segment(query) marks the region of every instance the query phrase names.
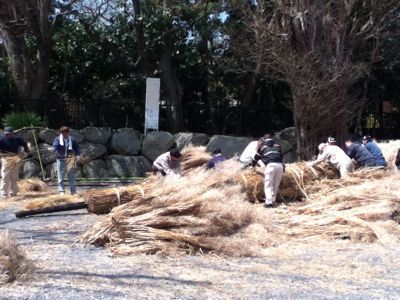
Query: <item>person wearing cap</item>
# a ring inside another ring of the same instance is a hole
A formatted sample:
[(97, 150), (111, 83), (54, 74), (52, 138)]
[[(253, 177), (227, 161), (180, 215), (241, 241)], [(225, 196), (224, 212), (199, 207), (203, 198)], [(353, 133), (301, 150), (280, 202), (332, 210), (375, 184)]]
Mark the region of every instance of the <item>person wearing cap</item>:
[(327, 142), (328, 145), (336, 145), (336, 141), (334, 137), (328, 137)]
[(259, 142), (257, 150), (253, 160), (252, 165), (255, 166), (260, 159), (264, 164), (266, 166), (264, 172), (264, 179), (265, 207), (272, 207), (276, 201), (276, 199), (280, 183), (283, 177), (284, 170), (283, 157), (280, 145), (276, 144), (270, 135), (265, 135)]
[(78, 162), (80, 158), (80, 149), (78, 144), (76, 140), (70, 134), (70, 129), (64, 125), (60, 129), (60, 135), (55, 138), (52, 147), (55, 153), (57, 159), (56, 162), (58, 182), (58, 190), (61, 195), (65, 194), (65, 189), (64, 178), (66, 174), (67, 176), (70, 187), (70, 192), (72, 195), (76, 194), (76, 170), (74, 167), (67, 171), (67, 160), (75, 155)]
[(365, 148), (372, 154), (375, 159), (375, 163), (376, 167), (381, 167), (385, 168), (387, 165), (387, 163), (383, 155), (381, 150), (376, 143), (373, 142), (371, 136), (367, 135), (365, 137), (364, 135), (362, 142)]
[[(18, 189), (17, 180), (18, 182), (20, 163), (11, 162), (6, 158), (1, 158), (1, 175), (2, 179), (0, 187), (0, 191), (1, 197), (6, 198), (9, 196), (13, 197), (17, 195)], [(17, 155), (21, 147), (23, 147), (24, 151), (29, 154), (29, 149), (27, 143), (21, 138), (13, 134), (13, 129), (10, 127), (4, 127), (4, 136), (0, 140), (0, 151), (10, 155)]]
[(218, 148), (213, 151), (213, 158), (210, 159), (207, 164), (206, 168), (208, 169), (212, 169), (216, 167), (217, 165), (226, 160), (226, 159), (222, 154), (222, 152), (220, 148)]
[(329, 144), (321, 143), (318, 147), (320, 153), (316, 161), (311, 162), (311, 166), (314, 166), (324, 161), (329, 161), (340, 173), (341, 178), (347, 178), (350, 171), (351, 172), (353, 167), (351, 160), (341, 148), (333, 144)]
[(351, 159), (354, 159), (361, 168), (371, 168), (376, 166), (375, 162), (375, 158), (373, 156), (366, 148), (357, 141), (355, 140), (349, 139), (345, 142), (347, 150), (346, 153)]
[(160, 174), (164, 176), (172, 174), (180, 174), (180, 163), (182, 156), (181, 152), (176, 148), (175, 148), (165, 153), (160, 155), (153, 163), (153, 174), (162, 173)]

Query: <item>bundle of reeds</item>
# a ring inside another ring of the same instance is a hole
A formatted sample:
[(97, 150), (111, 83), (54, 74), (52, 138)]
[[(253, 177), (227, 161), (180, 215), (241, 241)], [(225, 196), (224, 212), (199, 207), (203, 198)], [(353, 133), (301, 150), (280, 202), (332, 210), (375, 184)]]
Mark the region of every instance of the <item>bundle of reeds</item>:
[[(215, 170), (207, 170), (200, 168), (186, 176), (175, 178), (167, 178), (143, 197), (135, 199), (127, 204), (116, 207), (105, 219), (83, 235), (82, 242), (100, 245), (108, 245), (115, 254), (123, 254), (166, 252), (171, 253), (181, 252), (214, 251), (239, 255), (248, 254), (253, 243), (244, 244), (241, 234), (249, 225), (253, 225), (261, 219), (251, 203), (244, 201), (246, 196), (241, 191), (240, 185), (233, 183), (231, 179), (235, 177), (241, 166), (236, 161), (227, 162), (226, 168), (219, 168)], [(266, 236), (262, 240), (264, 244), (272, 243), (270, 237)]]
[(18, 185), (20, 193), (35, 192), (41, 192), (45, 190), (46, 189), (46, 185), (43, 181), (38, 178), (31, 178), (27, 179), (23, 179), (18, 181)]
[(93, 190), (89, 190), (85, 192), (84, 196), (85, 202), (87, 206), (89, 212), (96, 214), (106, 214), (110, 212), (114, 207), (127, 203), (135, 199), (141, 199), (145, 197), (153, 187), (153, 180), (148, 179), (138, 184), (120, 188), (112, 188)]
[(76, 168), (78, 163), (81, 165), (83, 165), (88, 163), (92, 160), (87, 156), (83, 155), (80, 156), (79, 162), (75, 155), (72, 155), (68, 157), (66, 161), (66, 171), (69, 172), (73, 169), (75, 169)]
[(189, 171), (202, 166), (206, 165), (207, 163), (212, 157), (209, 153), (206, 152), (206, 148), (204, 147), (194, 146), (190, 144), (182, 150), (182, 154), (181, 169), (183, 175), (187, 174)]
[(49, 195), (44, 195), (41, 197), (35, 198), (30, 200), (24, 205), (23, 210), (34, 210), (56, 206), (65, 204), (81, 202), (83, 200), (81, 199), (75, 195), (65, 195), (55, 194), (51, 194)]
[(18, 154), (14, 154), (16, 155), (9, 155), (5, 156), (2, 158), (5, 163), (6, 164), (8, 169), (13, 169), (17, 167), (18, 167), (22, 160), (21, 156)]
[(0, 285), (12, 282), (25, 275), (30, 273), (34, 269), (34, 265), (32, 261), (27, 258), (25, 253), (17, 244), (8, 231), (4, 231), (0, 236)]

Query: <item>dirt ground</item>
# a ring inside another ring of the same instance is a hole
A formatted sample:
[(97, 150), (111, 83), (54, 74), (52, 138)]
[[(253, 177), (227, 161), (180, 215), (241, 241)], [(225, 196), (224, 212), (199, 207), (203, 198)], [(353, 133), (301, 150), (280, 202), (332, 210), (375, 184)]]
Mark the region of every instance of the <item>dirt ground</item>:
[(0, 209), (0, 232), (9, 229), (36, 265), (36, 271), (28, 278), (0, 288), (0, 299), (286, 299), (290, 298), (301, 299), (400, 299), (400, 249), (388, 249), (376, 244), (354, 244), (347, 241), (294, 245), (269, 249), (262, 257), (244, 258), (229, 258), (212, 255), (198, 255), (175, 257), (152, 256), (112, 257), (106, 249), (91, 246), (85, 247), (75, 243), (77, 237), (101, 217), (89, 214), (84, 210), (16, 219), (13, 213), (25, 202), (21, 198), (20, 201), (2, 202)]

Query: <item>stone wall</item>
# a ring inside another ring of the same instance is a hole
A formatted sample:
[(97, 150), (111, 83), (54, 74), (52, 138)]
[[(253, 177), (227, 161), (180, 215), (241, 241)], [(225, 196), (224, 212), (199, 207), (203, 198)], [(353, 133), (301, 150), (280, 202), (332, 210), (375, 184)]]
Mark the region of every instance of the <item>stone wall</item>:
[[(87, 127), (81, 130), (71, 130), (71, 135), (75, 137), (81, 149), (82, 154), (89, 158), (90, 162), (78, 168), (78, 177), (93, 178), (120, 177), (141, 177), (151, 170), (152, 161), (176, 143), (179, 149), (183, 149), (185, 145), (192, 144), (198, 146), (206, 146), (207, 150), (211, 152), (219, 147), (225, 156), (230, 157), (240, 154), (253, 138), (216, 135), (210, 137), (205, 134), (184, 132), (173, 135), (167, 132), (151, 132), (146, 137), (130, 128), (122, 128), (114, 130), (110, 128)], [(38, 139), (38, 144), (47, 177), (55, 178), (55, 156), (49, 149), (54, 139), (59, 134), (54, 129), (36, 128), (35, 132)], [(16, 131), (16, 134), (23, 137), (29, 142), (33, 158), (23, 162), (20, 171), (20, 178), (26, 178), (40, 175), (39, 160), (32, 130), (27, 129)], [(274, 138), (281, 144), (284, 155), (285, 162), (291, 162), (296, 159), (295, 150), (294, 128), (286, 128)]]

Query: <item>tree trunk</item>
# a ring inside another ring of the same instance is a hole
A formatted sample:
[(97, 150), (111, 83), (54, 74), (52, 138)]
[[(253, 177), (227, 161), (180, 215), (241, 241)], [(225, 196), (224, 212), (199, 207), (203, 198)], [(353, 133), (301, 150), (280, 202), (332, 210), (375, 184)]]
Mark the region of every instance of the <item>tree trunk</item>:
[(241, 98), (241, 106), (239, 124), (237, 133), (241, 135), (246, 134), (245, 130), (247, 126), (247, 115), (249, 107), (253, 100), (256, 89), (256, 82), (257, 72), (253, 71), (255, 72), (249, 72), (246, 77), (245, 82), (244, 90), (243, 94)]
[(167, 103), (171, 106), (170, 111), (170, 130), (175, 133), (181, 131), (184, 127), (183, 113), (182, 102), (183, 92), (183, 88), (173, 68), (172, 57), (172, 51), (169, 49), (164, 49), (161, 54), (160, 62), (160, 66), (162, 73), (161, 78), (162, 88), (167, 99)]

